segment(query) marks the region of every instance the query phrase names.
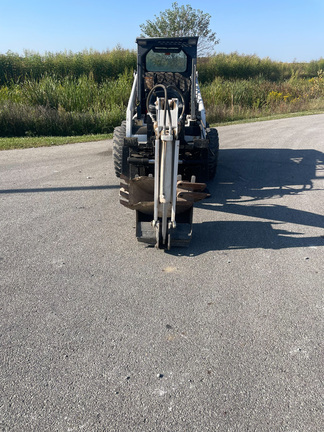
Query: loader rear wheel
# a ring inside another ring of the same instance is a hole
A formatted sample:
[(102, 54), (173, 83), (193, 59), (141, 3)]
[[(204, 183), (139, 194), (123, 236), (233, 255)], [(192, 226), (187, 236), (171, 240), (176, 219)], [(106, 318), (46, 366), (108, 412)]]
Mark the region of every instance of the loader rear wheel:
[(115, 173), (118, 178), (127, 171), (126, 168), (127, 161), (125, 159), (124, 143), (124, 139), (126, 136), (126, 121), (123, 121), (122, 124), (114, 129), (113, 138), (113, 157)]
[(219, 139), (217, 130), (212, 128), (207, 131), (207, 138), (209, 139), (208, 156), (208, 179), (211, 180), (214, 178), (216, 173), (217, 167), (219, 148)]

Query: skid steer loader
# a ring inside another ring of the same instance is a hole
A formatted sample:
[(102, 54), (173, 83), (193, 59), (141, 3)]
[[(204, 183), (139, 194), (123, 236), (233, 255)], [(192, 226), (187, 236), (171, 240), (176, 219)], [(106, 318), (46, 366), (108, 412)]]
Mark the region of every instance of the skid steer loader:
[(219, 144), (217, 130), (208, 128), (204, 106), (199, 87), (196, 69), (198, 37), (178, 37), (174, 38), (137, 38), (138, 52), (138, 64), (126, 113), (126, 121), (114, 130), (113, 143), (113, 154), (115, 173), (121, 178), (120, 203), (136, 211), (136, 236), (139, 241), (167, 249), (173, 246), (188, 246), (192, 235), (192, 225), (193, 203), (209, 196), (205, 191), (207, 181), (212, 179), (216, 172)]

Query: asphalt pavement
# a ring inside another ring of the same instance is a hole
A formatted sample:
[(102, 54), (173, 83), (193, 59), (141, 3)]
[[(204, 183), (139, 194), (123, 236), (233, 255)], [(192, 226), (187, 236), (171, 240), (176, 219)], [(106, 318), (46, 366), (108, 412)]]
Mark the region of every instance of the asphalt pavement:
[(218, 128), (221, 146), (217, 176), (208, 186), (212, 196), (195, 205), (192, 243), (188, 248), (164, 252), (137, 242), (135, 236), (135, 213), (119, 205), (119, 184), (113, 173), (111, 141), (0, 152), (0, 306), (1, 318), (0, 425), (2, 431), (234, 431), (272, 431), (307, 432), (324, 430), (324, 211), (323, 200), (324, 178), (324, 114)]

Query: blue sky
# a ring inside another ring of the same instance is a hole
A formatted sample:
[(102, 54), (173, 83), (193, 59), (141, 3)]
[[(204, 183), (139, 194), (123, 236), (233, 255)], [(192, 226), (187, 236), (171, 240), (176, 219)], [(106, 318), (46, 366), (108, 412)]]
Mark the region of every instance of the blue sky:
[[(87, 49), (102, 51), (114, 48), (118, 43), (124, 48), (136, 49), (135, 40), (140, 34), (139, 25), (152, 18), (161, 11), (171, 7), (172, 1), (161, 2), (149, 0), (136, 1), (132, 0), (115, 1), (103, 0), (0, 0), (0, 55), (10, 51), (23, 54), (24, 50), (28, 50), (41, 53), (67, 51), (77, 52)], [(211, 29), (217, 33), (220, 43), (216, 48), (216, 52), (230, 53), (236, 51), (241, 54), (255, 54), (262, 58), (269, 57), (274, 60), (291, 62), (316, 60), (324, 56), (324, 0), (210, 0), (192, 1), (178, 1), (178, 4), (190, 4), (193, 8), (203, 10), (211, 15)]]

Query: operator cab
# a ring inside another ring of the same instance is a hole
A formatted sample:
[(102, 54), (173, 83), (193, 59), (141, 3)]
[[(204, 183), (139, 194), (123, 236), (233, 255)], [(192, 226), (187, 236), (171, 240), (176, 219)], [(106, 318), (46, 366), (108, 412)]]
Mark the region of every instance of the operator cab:
[[(192, 86), (191, 77), (196, 76), (197, 49), (198, 37), (181, 37), (177, 38), (137, 38), (136, 41), (138, 45), (138, 66), (137, 70), (138, 76), (138, 92), (137, 94), (141, 96), (138, 111), (138, 117), (145, 113), (146, 103), (146, 99), (149, 92), (156, 84), (163, 84), (177, 88), (182, 92), (186, 103), (186, 112), (188, 113), (190, 109), (189, 105), (190, 101), (190, 90)], [(170, 97), (175, 97), (171, 93)]]

